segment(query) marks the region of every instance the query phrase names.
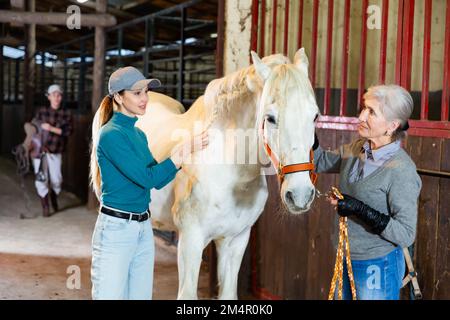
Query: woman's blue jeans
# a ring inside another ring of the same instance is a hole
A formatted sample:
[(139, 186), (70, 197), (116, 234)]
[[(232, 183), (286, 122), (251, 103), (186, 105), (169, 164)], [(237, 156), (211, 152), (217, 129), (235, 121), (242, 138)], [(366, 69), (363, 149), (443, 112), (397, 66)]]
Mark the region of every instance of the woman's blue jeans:
[[(358, 300), (398, 300), (400, 296), (400, 291), (402, 284), (402, 280), (405, 273), (405, 262), (402, 248), (398, 247), (390, 253), (380, 258), (365, 260), (352, 260), (352, 266), (355, 282), (356, 291)], [(350, 285), (346, 263), (344, 258), (343, 283), (343, 300), (351, 300), (352, 298)], [(335, 295), (337, 298), (337, 289)]]
[(106, 299), (110, 300), (117, 299), (144, 300), (152, 299), (154, 260), (154, 242), (152, 226), (149, 219), (143, 222), (131, 221), (110, 216), (100, 213), (97, 220), (92, 241), (92, 263), (91, 267), (92, 299)]

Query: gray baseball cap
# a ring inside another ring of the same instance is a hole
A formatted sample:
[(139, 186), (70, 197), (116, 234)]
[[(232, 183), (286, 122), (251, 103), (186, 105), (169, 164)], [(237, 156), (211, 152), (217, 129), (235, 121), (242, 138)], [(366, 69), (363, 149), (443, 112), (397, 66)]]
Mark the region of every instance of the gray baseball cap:
[(54, 92), (60, 92), (62, 94), (63, 92), (60, 86), (56, 84), (53, 84), (49, 86), (47, 91), (46, 95), (49, 95), (53, 93)]
[(131, 66), (126, 67), (120, 68), (112, 73), (109, 79), (108, 86), (109, 95), (113, 96), (112, 95), (123, 90), (134, 90), (141, 89), (147, 86), (149, 89), (160, 87), (162, 83), (157, 79), (146, 79), (142, 73), (137, 69)]

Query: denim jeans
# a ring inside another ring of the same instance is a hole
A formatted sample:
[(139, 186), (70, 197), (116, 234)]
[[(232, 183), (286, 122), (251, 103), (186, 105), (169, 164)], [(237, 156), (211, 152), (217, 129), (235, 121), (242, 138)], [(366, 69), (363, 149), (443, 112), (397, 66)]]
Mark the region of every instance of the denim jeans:
[(100, 213), (96, 223), (92, 241), (92, 263), (91, 267), (92, 299), (105, 299), (112, 300), (119, 299), (142, 300), (148, 300), (152, 299), (154, 261), (154, 243), (152, 226), (149, 219), (143, 222), (131, 221), (124, 219), (114, 217)]
[[(385, 256), (374, 259), (364, 260), (352, 260), (352, 268), (354, 276), (357, 298), (359, 300), (398, 300), (400, 295), (400, 291), (402, 284), (402, 280), (405, 273), (405, 262), (402, 248), (398, 247)], [(343, 283), (343, 300), (351, 300), (352, 298), (350, 285), (346, 263), (344, 258)], [(335, 296), (337, 297), (337, 292)]]

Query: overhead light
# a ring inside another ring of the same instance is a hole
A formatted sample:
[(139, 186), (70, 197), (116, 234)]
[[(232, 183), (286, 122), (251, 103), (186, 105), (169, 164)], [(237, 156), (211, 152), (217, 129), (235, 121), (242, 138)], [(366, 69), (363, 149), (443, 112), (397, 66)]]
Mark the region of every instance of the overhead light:
[(88, 1), (89, 0), (77, 0), (78, 3), (84, 3)]

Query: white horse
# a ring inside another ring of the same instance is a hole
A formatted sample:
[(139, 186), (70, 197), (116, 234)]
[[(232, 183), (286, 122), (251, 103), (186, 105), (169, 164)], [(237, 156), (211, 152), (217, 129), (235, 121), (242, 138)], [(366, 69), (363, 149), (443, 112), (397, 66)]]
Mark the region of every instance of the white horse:
[[(150, 93), (146, 114), (138, 120), (137, 124), (147, 135), (151, 152), (158, 161), (168, 157), (172, 148), (187, 136), (195, 131), (209, 130), (210, 142), (207, 148), (192, 155), (192, 163), (183, 165), (173, 181), (161, 190), (152, 194), (151, 209), (155, 226), (164, 230), (179, 230), (178, 255), (179, 286), (177, 299), (196, 299), (199, 273), (203, 250), (211, 240), (215, 241), (218, 257), (219, 299), (237, 299), (238, 274), (244, 252), (248, 243), (251, 228), (263, 211), (268, 195), (266, 179), (262, 172), (262, 162), (269, 164), (270, 160), (260, 143), (262, 132), (269, 146), (282, 164), (310, 163), (310, 152), (314, 139), (314, 121), (319, 112), (308, 76), (308, 61), (303, 48), (296, 53), (293, 65), (289, 59), (279, 54), (266, 57), (262, 60), (252, 51), (253, 65), (220, 79), (213, 80), (206, 89), (204, 96), (200, 97), (186, 113), (180, 103), (166, 96), (156, 93)], [(281, 182), (281, 198), (290, 212), (296, 214), (308, 211), (316, 193), (307, 170), (286, 175)], [(223, 135), (231, 130), (235, 132), (244, 132), (250, 142), (244, 152), (245, 160), (231, 162), (225, 158), (239, 148), (239, 133), (230, 139), (223, 139)], [(250, 161), (259, 157), (260, 161)]]

